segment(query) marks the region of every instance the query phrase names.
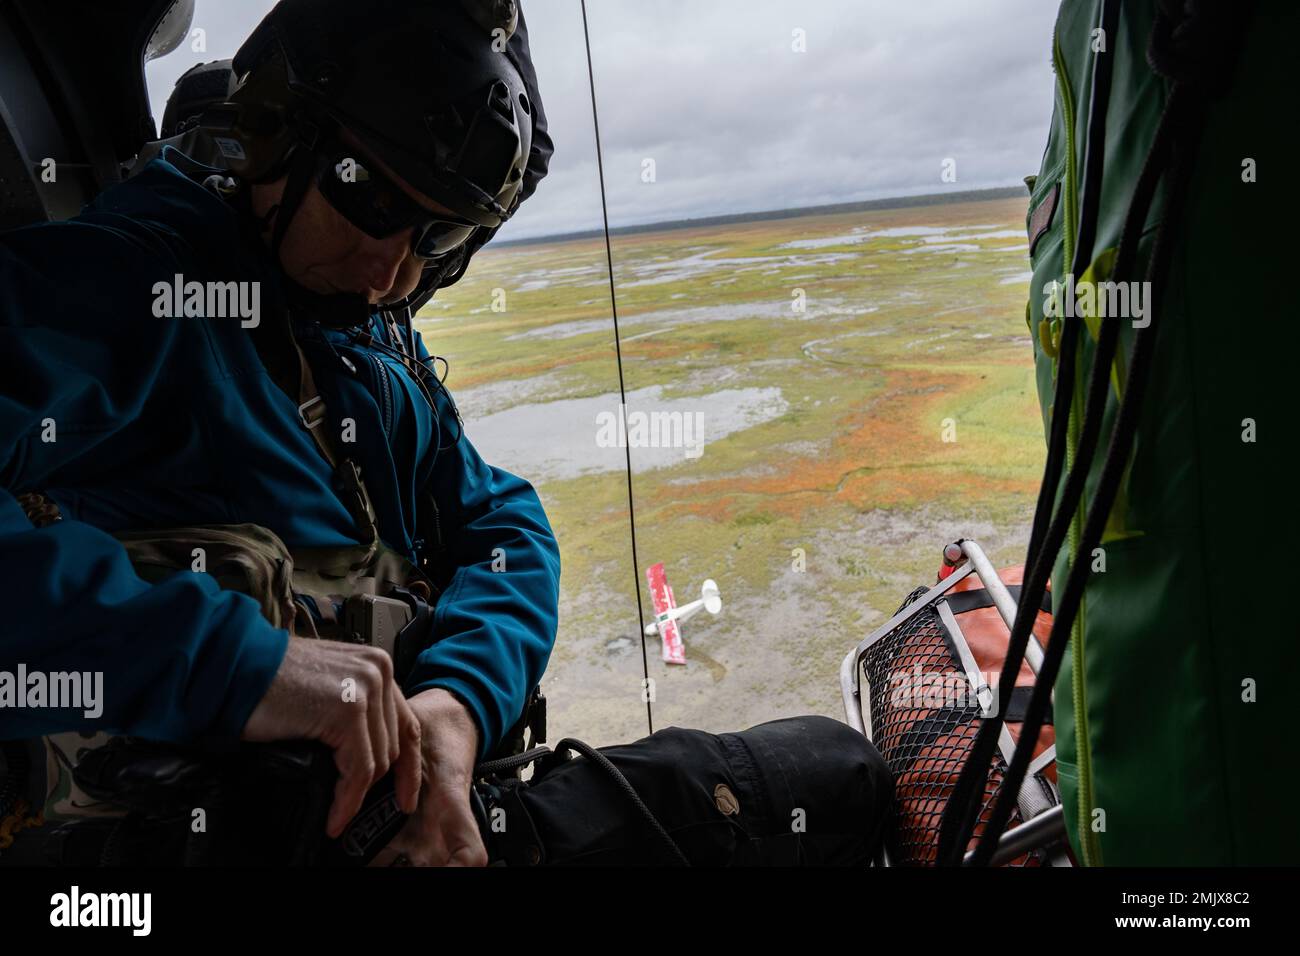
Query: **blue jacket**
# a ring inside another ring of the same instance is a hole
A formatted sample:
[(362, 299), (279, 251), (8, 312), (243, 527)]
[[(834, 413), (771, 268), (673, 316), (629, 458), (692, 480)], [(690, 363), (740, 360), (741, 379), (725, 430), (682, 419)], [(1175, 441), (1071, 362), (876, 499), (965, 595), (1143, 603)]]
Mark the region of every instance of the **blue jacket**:
[[(251, 597), (219, 589), (210, 575), (184, 572), (152, 586), (136, 576), (120, 545), (107, 531), (194, 524), (252, 522), (273, 529), (291, 549), (353, 543), (360, 535), (330, 484), (330, 469), (297, 417), (296, 403), (272, 380), (240, 318), (156, 318), (154, 286), (179, 274), (187, 281), (260, 281), (262, 322), (272, 321), (281, 302), (278, 271), (226, 202), (197, 182), (208, 169), (169, 147), (134, 178), (107, 190), (71, 221), (30, 226), (0, 234), (0, 575), (5, 597), (0, 628), (0, 671), (103, 671), (103, 716), (93, 721), (74, 710), (0, 709), (0, 737), (15, 738), (72, 730), (104, 731), (179, 741), (236, 737), (273, 678), (287, 647), (287, 632), (267, 624)], [(491, 751), (518, 717), (546, 666), (558, 626), (559, 548), (538, 497), (529, 482), (485, 463), (457, 427), (458, 417), (446, 391), (436, 393), (437, 420), (401, 364), (348, 334), (312, 325), (297, 327), (336, 436), (350, 417), (356, 433), (347, 450), (362, 468), (384, 542), (415, 561), (424, 546), (417, 533), (418, 493), (431, 485), (453, 574), (437, 603), (434, 644), (421, 655), (405, 687), (408, 696), (430, 687), (446, 687), (468, 704), (481, 729), (480, 757)], [(36, 531), (13, 496), (26, 491), (43, 491), (59, 505), (65, 520)], [(392, 345), (377, 315), (369, 332)], [(505, 570), (492, 569), (497, 554), (504, 555)]]

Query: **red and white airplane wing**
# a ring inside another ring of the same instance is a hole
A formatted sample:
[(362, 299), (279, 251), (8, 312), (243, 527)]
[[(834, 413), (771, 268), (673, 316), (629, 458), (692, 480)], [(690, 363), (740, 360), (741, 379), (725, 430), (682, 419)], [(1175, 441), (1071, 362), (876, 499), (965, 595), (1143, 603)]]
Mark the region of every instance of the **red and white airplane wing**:
[(662, 658), (666, 663), (685, 664), (684, 647), (678, 622), (670, 617), (669, 612), (677, 607), (671, 588), (667, 583), (663, 562), (654, 565), (647, 569), (647, 577), (651, 593), (656, 620), (662, 643)]

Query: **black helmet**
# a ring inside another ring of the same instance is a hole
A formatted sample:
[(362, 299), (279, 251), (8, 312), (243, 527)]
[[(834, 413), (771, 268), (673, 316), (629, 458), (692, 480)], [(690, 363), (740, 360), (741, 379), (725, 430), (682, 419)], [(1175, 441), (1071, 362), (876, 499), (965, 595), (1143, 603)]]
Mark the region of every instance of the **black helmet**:
[[(274, 253), (313, 178), (320, 148), (343, 128), (417, 190), (444, 206), (469, 225), (463, 244), (471, 248), (507, 220), (544, 174), (550, 153), (528, 53), (517, 0), (280, 0), (238, 51), (232, 63), (239, 86), (228, 99), (207, 109), (201, 122), (233, 173), (250, 182), (267, 182), (289, 174), (273, 239)], [(371, 310), (360, 296), (344, 310), (359, 323)], [(316, 311), (335, 309), (338, 297), (307, 297)], [(447, 274), (431, 262), (424, 276)], [(542, 134), (534, 149), (540, 119)]]

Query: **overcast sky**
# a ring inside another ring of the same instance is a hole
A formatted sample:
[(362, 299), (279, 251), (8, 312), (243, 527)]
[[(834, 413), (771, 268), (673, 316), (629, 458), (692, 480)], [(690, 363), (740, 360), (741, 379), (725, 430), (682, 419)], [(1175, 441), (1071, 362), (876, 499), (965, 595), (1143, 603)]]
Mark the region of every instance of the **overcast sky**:
[[(1018, 183), (1038, 168), (1054, 96), (1049, 52), (1056, 4), (1040, 0), (625, 0), (589, 0), (587, 5), (611, 226)], [(497, 237), (507, 239), (600, 228), (600, 195), (580, 0), (524, 0), (536, 72), (556, 151), (549, 175)], [(228, 57), (272, 5), (271, 0), (197, 0), (194, 27), (205, 30), (206, 53), (192, 50), (193, 39), (145, 68), (157, 120), (176, 77), (196, 62)], [(944, 160), (955, 159), (956, 183), (941, 181)], [(655, 182), (642, 182), (646, 159), (654, 160)], [(796, 53), (797, 29), (807, 50)]]

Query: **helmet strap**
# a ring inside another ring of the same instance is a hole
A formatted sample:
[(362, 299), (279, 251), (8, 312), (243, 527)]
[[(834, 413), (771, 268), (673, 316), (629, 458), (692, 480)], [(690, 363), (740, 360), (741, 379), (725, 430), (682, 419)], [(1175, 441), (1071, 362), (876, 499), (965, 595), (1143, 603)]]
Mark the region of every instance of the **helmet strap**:
[[(371, 308), (363, 296), (341, 293), (327, 295), (315, 292), (299, 284), (284, 273), (283, 285), (292, 309), (330, 328), (347, 328), (363, 325), (369, 321)], [(259, 232), (264, 231), (272, 216), (276, 216), (271, 241), (271, 258), (284, 272), (279, 251), (292, 221), (313, 181), (316, 161), (313, 151), (301, 143), (289, 158), (287, 181), (279, 203), (271, 208), (259, 223)]]
[(271, 250), (274, 258), (279, 262), (279, 251), (290, 224), (310, 187), (315, 167), (315, 157), (308, 149), (301, 145), (295, 149), (290, 161), (287, 181), (279, 204), (268, 213), (266, 219), (278, 212), (271, 244)]

